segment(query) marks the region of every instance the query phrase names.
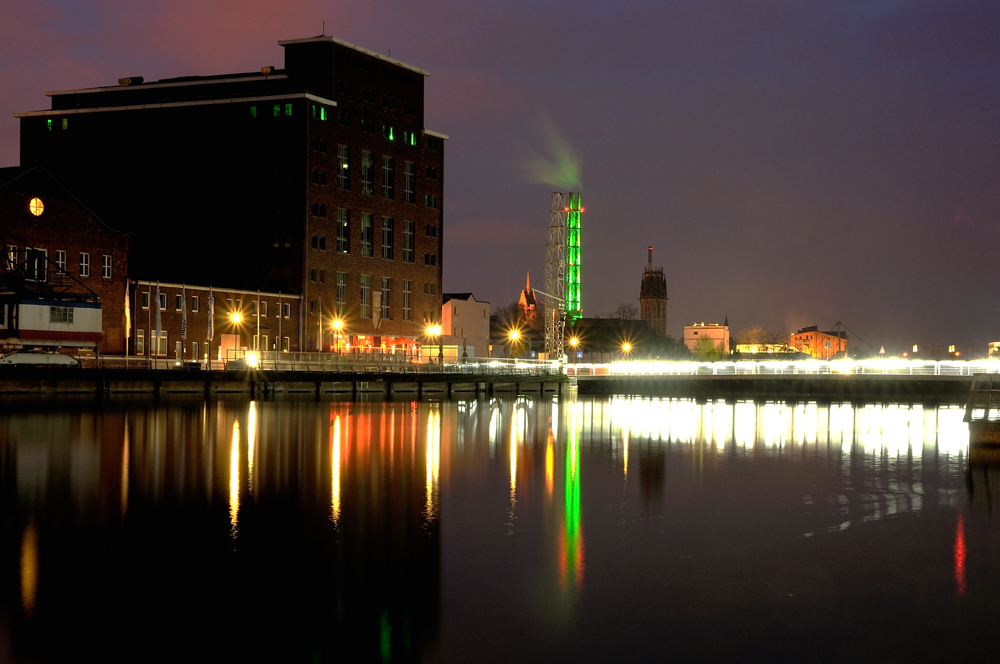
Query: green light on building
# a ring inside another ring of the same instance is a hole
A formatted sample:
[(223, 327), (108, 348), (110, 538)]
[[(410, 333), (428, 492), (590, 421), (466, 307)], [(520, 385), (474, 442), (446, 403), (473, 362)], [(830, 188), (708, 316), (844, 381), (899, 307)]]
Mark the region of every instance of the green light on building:
[(581, 289), (581, 214), (583, 210), (581, 193), (573, 194), (572, 191), (569, 195), (569, 203), (566, 209), (567, 216), (566, 255), (566, 324), (571, 325), (582, 316)]

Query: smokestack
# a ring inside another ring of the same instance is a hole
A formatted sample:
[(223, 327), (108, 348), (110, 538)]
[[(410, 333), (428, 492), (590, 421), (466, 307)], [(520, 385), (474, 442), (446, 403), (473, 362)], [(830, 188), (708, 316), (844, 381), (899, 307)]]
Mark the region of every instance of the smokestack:
[(651, 268), (652, 266), (652, 248), (650, 245), (648, 248), (648, 264)]

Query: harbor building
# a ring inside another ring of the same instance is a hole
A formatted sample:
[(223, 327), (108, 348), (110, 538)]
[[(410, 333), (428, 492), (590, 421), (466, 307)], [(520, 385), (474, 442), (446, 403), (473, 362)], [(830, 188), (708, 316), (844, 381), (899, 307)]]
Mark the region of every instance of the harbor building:
[(284, 48), (284, 67), (266, 65), (250, 72), (180, 77), (147, 82), (140, 75), (120, 78), (117, 85), (48, 92), (52, 108), (15, 114), (21, 120), (21, 167), (42, 166), (83, 199), (108, 226), (130, 234), (131, 279), (207, 286), (222, 289), (295, 295), (301, 309), (296, 332), (302, 351), (322, 348), (332, 317), (341, 317), (347, 330), (378, 348), (384, 339), (419, 339), (427, 322), (440, 322), (443, 251), (444, 135), (424, 127), (424, 70), (328, 35), (278, 42)]
[(839, 354), (846, 355), (848, 344), (846, 332), (836, 330), (832, 331), (820, 331), (817, 326), (809, 326), (794, 332), (791, 336), (791, 345), (800, 352), (808, 354), (815, 358), (822, 359), (833, 359)]
[(730, 351), (730, 340), (728, 320), (724, 324), (699, 322), (684, 326), (683, 341), (686, 347), (693, 352), (699, 350), (699, 344), (707, 344), (704, 340), (708, 340), (716, 350), (726, 356)]

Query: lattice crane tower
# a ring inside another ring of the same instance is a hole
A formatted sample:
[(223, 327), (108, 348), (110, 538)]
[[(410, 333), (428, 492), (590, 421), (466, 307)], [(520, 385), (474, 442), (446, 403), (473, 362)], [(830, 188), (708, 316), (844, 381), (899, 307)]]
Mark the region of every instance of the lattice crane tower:
[(546, 303), (545, 328), (545, 351), (549, 358), (561, 358), (564, 350), (566, 285), (566, 211), (565, 194), (558, 192), (552, 192), (546, 251), (545, 276)]
[(564, 354), (565, 325), (582, 317), (581, 290), (581, 232), (582, 194), (569, 192), (568, 197), (560, 192), (552, 192), (545, 264), (545, 284), (547, 300), (547, 311), (545, 321), (545, 349), (549, 358), (561, 358)]

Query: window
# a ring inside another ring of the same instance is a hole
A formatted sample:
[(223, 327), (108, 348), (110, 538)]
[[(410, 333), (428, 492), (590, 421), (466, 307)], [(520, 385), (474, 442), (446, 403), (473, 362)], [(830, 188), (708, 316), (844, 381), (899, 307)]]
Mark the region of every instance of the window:
[(276, 117), (280, 117), (281, 113), (281, 105), (277, 104), (276, 103), (273, 107), (273, 116)]
[(425, 207), (437, 209), (437, 197), (435, 196), (425, 195)]
[(24, 276), (26, 281), (45, 282), (47, 279), (47, 254), (46, 250), (28, 248), (25, 252), (25, 259)]
[(180, 294), (175, 294), (175, 311), (181, 311), (183, 308), (183, 296)]
[(384, 319), (391, 320), (390, 297), (391, 283), (391, 279), (387, 277), (382, 277), (381, 294), (381, 317)]
[(72, 324), (74, 321), (74, 311), (72, 307), (60, 306), (50, 306), (50, 323), (61, 323)]
[(416, 146), (416, 133), (409, 131), (404, 131), (403, 134), (404, 144), (411, 146)]
[(415, 246), (414, 227), (414, 222), (410, 221), (404, 220), (403, 233), (403, 262), (408, 263), (414, 263)]
[(349, 167), (350, 148), (345, 145), (338, 145), (337, 162), (337, 166), (338, 188), (345, 190), (350, 190)]
[(394, 234), (394, 220), (390, 217), (382, 217), (382, 259), (392, 260), (394, 256), (393, 238)]
[(430, 295), (437, 295), (437, 283), (431, 283), (425, 282), (424, 287), (424, 293)]
[(199, 307), (200, 303), (199, 296), (192, 296), (191, 301), (191, 311), (196, 313), (199, 312)]
[(322, 186), (326, 186), (327, 182), (326, 173), (325, 171), (312, 171), (312, 183)]
[(167, 297), (166, 293), (158, 293), (158, 305), (160, 310), (162, 311), (166, 310), (167, 302)]
[(149, 291), (141, 292), (141, 309), (148, 310), (150, 306), (150, 295)]
[(390, 156), (383, 156), (382, 160), (383, 172), (383, 197), (390, 200), (394, 199), (394, 158)]
[(440, 142), (438, 138), (431, 136), (425, 136), (425, 147), (430, 150), (436, 151), (439, 150)]
[(255, 318), (258, 316), (258, 304), (260, 304), (256, 301), (252, 301), (254, 302), (251, 302), (251, 316)]
[(145, 331), (139, 328), (136, 332), (136, 338), (135, 355), (145, 355)]
[[(166, 330), (161, 330), (157, 345), (156, 352), (157, 355), (164, 356), (167, 354), (167, 344), (168, 334)], [(155, 331), (151, 333), (151, 337), (155, 336)]]
[(261, 349), (264, 350), (270, 350), (269, 346), (268, 344), (269, 340), (267, 335), (262, 335), (261, 342)]
[(425, 175), (427, 179), (434, 180), (438, 180), (437, 167), (425, 167)]
[(56, 261), (57, 267), (60, 272), (66, 272), (67, 264), (67, 255), (66, 251), (62, 250), (57, 250), (56, 255)]
[(413, 204), (416, 202), (415, 189), (415, 163), (406, 161), (408, 162), (404, 162), (404, 202)]
[(199, 358), (199, 342), (191, 342), (191, 357), (196, 359)]
[(312, 139), (311, 144), (313, 152), (314, 151), (325, 153), (327, 152), (327, 144), (325, 139)]
[(79, 275), (82, 277), (90, 277), (90, 253), (80, 253), (79, 258)]
[(346, 254), (349, 253), (349, 234), (350, 212), (348, 209), (338, 208), (337, 213), (337, 252)]
[(353, 115), (344, 113), (338, 112), (337, 117), (339, 126), (351, 127), (352, 125), (353, 127), (352, 116)]
[(428, 237), (437, 237), (437, 226), (435, 225), (429, 224), (425, 226), (425, 235)]
[(412, 292), (412, 281), (408, 280), (403, 280), (402, 284), (403, 292), (402, 317), (404, 321), (412, 321), (412, 302), (411, 298)]
[(112, 279), (112, 255), (102, 255), (102, 278), (107, 279)]
[(362, 150), (361, 176), (362, 180), (362, 194), (369, 195), (373, 195), (373, 169), (372, 152)]
[(285, 336), (283, 340), (283, 350), (287, 352), (288, 351), (290, 350), (290, 337)]
[(371, 275), (361, 275), (360, 280), (360, 292), (361, 296), (360, 313), (361, 318), (372, 318), (371, 305)]
[[(290, 318), (290, 303), (283, 303), (282, 306), (283, 311), (282, 312), (282, 317), (286, 319)], [(286, 343), (287, 346), (287, 340)]]
[(325, 204), (313, 203), (311, 207), (311, 212), (312, 216), (324, 218), (326, 217), (326, 208)]
[(256, 120), (257, 116), (257, 107), (255, 106), (250, 106), (250, 117)]
[(395, 136), (394, 127), (387, 125), (382, 125), (382, 133), (383, 137), (390, 141), (395, 141)]
[(268, 314), (268, 303), (265, 301), (261, 301), (259, 304), (262, 317), (266, 317)]
[(337, 279), (336, 304), (336, 311), (338, 315), (343, 315), (346, 311), (347, 285), (347, 273), (343, 272), (337, 272)]
[(292, 111), (293, 105), (290, 103), (284, 105), (284, 115), (286, 116), (290, 116), (292, 115)]
[(425, 266), (436, 266), (436, 254), (425, 254)]
[(361, 255), (367, 257), (373, 257), (373, 215), (370, 213), (362, 213), (361, 226)]
[(325, 236), (312, 236), (311, 241), (311, 248), (317, 250), (321, 251), (325, 251), (326, 247)]

